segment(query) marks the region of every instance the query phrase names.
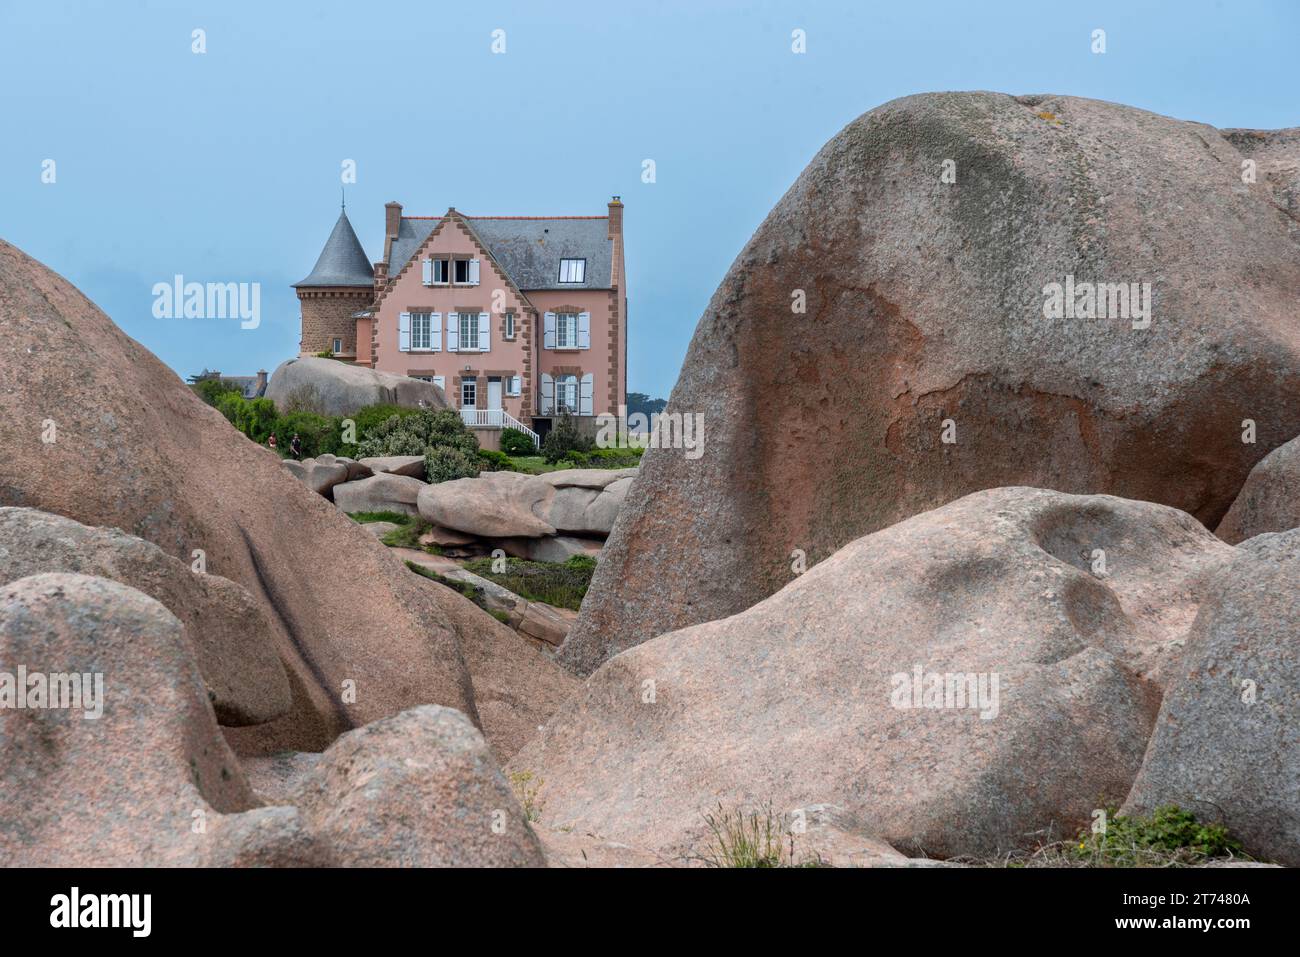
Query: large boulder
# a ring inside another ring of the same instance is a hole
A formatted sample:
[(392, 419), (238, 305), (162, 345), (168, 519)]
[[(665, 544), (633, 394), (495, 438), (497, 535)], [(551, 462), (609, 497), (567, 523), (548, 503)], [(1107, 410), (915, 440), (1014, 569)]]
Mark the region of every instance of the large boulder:
[(1121, 803), (1141, 762), (1166, 680), (1206, 582), (1234, 553), (1187, 514), (1162, 505), (1013, 487), (978, 493), (853, 542), (793, 580), (773, 596), (736, 616), (670, 633), (623, 652), (598, 669), (507, 767), (544, 782), (539, 797), (544, 823), (664, 852), (690, 847), (704, 833), (704, 814), (718, 806), (748, 810), (770, 805), (779, 813), (817, 804), (837, 805), (858, 829), (903, 850), (940, 856), (996, 854), (1086, 825), (1094, 808)]
[(277, 367), (268, 382), (265, 397), (272, 400), (279, 409), (303, 408), (326, 415), (348, 416), (367, 406), (385, 404), (411, 408), (441, 409), (448, 407), (445, 395), (435, 384), (417, 379), (373, 370), (347, 362), (319, 357), (307, 357), (287, 360)]
[(298, 808), (309, 834), (332, 849), (339, 864), (354, 867), (462, 867), (543, 866), (545, 862), (540, 844), (478, 730), (461, 713), (432, 705), (409, 710), (343, 735), (321, 755), (278, 756), (267, 760), (292, 769), (275, 800)]
[(359, 480), (346, 482), (333, 487), (333, 501), (345, 513), (389, 511), (415, 516), (419, 514), (417, 507), (417, 497), (426, 486), (421, 480), (412, 477), (384, 472)]
[[(289, 670), (293, 704), (286, 716), (252, 727), (231, 729), (226, 734), (241, 753), (323, 749), (342, 732), (428, 702), (453, 707), (480, 721), (473, 690), (475, 678), (509, 688), (530, 720), (536, 713), (528, 683), (531, 665), (519, 668), (505, 649), (485, 661), (490, 675), (473, 675), (462, 647), (500, 624), (448, 590), (427, 587), (370, 534), (282, 469), (276, 455), (246, 439), (143, 347), (128, 338), (78, 290), (5, 242), (0, 246), (0, 449), (0, 505), (40, 508), (88, 524), (116, 526), (188, 564), (195, 549), (204, 551), (207, 571), (245, 587), (271, 623), (276, 651)], [(519, 652), (533, 654), (525, 639), (511, 635)], [(511, 697), (503, 692), (497, 707), (507, 707)]]
[(607, 536), (636, 474), (636, 469), (605, 470), (577, 469), (557, 471), (536, 476), (513, 472), (487, 472), (478, 476), (430, 485), (420, 493), (420, 515), (432, 524), (486, 538), (541, 538), (561, 533)]
[(1263, 533), (1284, 531), (1300, 527), (1300, 438), (1295, 438), (1272, 451), (1255, 466), (1228, 511), (1216, 529), (1216, 534), (1227, 542), (1236, 544)]
[[(17, 866), (540, 866), (541, 848), (482, 737), (463, 714), (436, 706), (417, 707), (344, 735), (322, 754), (282, 754), (271, 760), (293, 768), (280, 788), (258, 795), (221, 735), (179, 621), (156, 600), (114, 581), (80, 575), (43, 573), (0, 587), (0, 661), (19, 667), (26, 699), (17, 708), (16, 689), (0, 674), (0, 859)], [(54, 674), (81, 676), (90, 698), (36, 704), (37, 674), (50, 685)]]
[(513, 472), (486, 472), (475, 478), (465, 478), (428, 485), (419, 492), (418, 509), (421, 517), (437, 526), (489, 538), (550, 536), (557, 530), (538, 515), (555, 494), (555, 488), (537, 477)]
[[(1103, 492), (1176, 506), (1213, 528), (1259, 457), (1300, 432), (1300, 324), (1295, 321), (1300, 275), (1300, 227), (1281, 200), (1283, 167), (1300, 159), (1300, 137), (1264, 134), (1270, 174), (1243, 184), (1243, 136), (1118, 105), (1070, 97), (947, 93), (912, 96), (883, 105), (851, 123), (821, 150), (742, 251), (700, 321), (666, 412), (701, 417), (690, 448), (650, 448), (562, 658), (584, 674), (617, 651), (660, 633), (739, 612), (779, 589), (793, 549), (819, 560), (853, 539), (982, 488), (1024, 484), (1078, 492)], [(1084, 283), (1150, 284), (1150, 318), (1048, 318), (1057, 289), (1071, 285), (1085, 314)], [(1257, 444), (1241, 442), (1243, 419), (1256, 422)], [(680, 600), (679, 582), (692, 583), (690, 601)]]
[(290, 684), (276, 650), (276, 635), (262, 607), (241, 587), (223, 577), (192, 571), (191, 566), (163, 553), (157, 546), (113, 529), (87, 527), (73, 520), (32, 509), (0, 507), (0, 585), (40, 573), (67, 572), (113, 579), (155, 598), (182, 621), (219, 722), (233, 726), (260, 724), (284, 714), (291, 708)]
[(1300, 866), (1300, 591), (1300, 529), (1280, 534), (1263, 534), (1241, 545), (1237, 559), (1216, 576), (1189, 634), (1186, 649), (1161, 706), (1154, 733), (1125, 808), (1128, 813), (1149, 813), (1158, 807), (1173, 804), (1195, 812), (1201, 819), (1224, 823), (1251, 854), (1289, 866)]
[(361, 458), (359, 463), (375, 473), (389, 473), (412, 477), (423, 481), (426, 477), (426, 458), (422, 455), (398, 455)]
[[(81, 707), (15, 707), (12, 698), (0, 711), (0, 858), (12, 866), (76, 866), (196, 864), (206, 852), (206, 818), (252, 809), (259, 803), (218, 727), (182, 624), (161, 603), (127, 586), (107, 579), (73, 574), (39, 574), (0, 586), (0, 661), (11, 674), (24, 667), (28, 676), (79, 675), (83, 679)], [(94, 718), (90, 692), (96, 688), (100, 715)], [(0, 701), (5, 696), (5, 679), (0, 675)]]
[(331, 498), (331, 491), (335, 485), (365, 478), (372, 474), (368, 466), (346, 457), (339, 457), (328, 453), (315, 457), (301, 460), (287, 459), (281, 461), (282, 466), (304, 484), (318, 494)]

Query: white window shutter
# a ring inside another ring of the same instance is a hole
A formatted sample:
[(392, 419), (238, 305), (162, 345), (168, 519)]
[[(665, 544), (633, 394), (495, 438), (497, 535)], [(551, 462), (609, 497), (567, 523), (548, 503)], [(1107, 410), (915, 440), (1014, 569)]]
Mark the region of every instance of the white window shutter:
[(411, 313), (403, 312), (399, 314), (399, 351), (406, 352), (410, 351), (411, 327)]
[(459, 347), (459, 317), (457, 313), (449, 312), (447, 315), (447, 327), (446, 331), (447, 343), (447, 351), (452, 352), (458, 351)]
[(469, 285), (478, 285), (480, 282), (480, 259), (471, 259), (469, 262)]
[(521, 396), (521, 376), (510, 376), (509, 394), (512, 396)]
[(582, 376), (580, 381), (579, 414), (584, 415), (593, 415), (594, 393), (594, 378), (593, 374), (589, 373)]
[(479, 351), (484, 352), (490, 351), (490, 314), (486, 312), (478, 313)]
[(430, 347), (431, 351), (442, 351), (442, 317), (441, 313), (433, 312), (430, 318)]
[(554, 381), (551, 375), (542, 372), (540, 379), (541, 385), (539, 410), (541, 414), (548, 415), (552, 413), (554, 406), (555, 388)]
[(445, 376), (439, 375), (432, 376), (433, 382), (439, 389), (443, 390), (445, 397)]
[(431, 259), (427, 258), (423, 261), (423, 285), (430, 286), (433, 282), (433, 263)]
[(584, 312), (578, 315), (578, 348), (583, 349), (590, 349), (590, 313)]
[(556, 315), (552, 312), (546, 312), (544, 316), (544, 348), (551, 349), (555, 349), (556, 331)]

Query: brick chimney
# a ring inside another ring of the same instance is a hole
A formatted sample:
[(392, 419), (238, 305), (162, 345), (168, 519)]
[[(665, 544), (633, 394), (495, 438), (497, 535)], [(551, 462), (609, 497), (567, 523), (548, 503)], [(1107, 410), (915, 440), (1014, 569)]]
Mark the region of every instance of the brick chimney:
[(608, 206), (608, 238), (612, 239), (622, 234), (623, 216), (623, 206), (620, 196), (614, 195)]
[(391, 245), (398, 235), (403, 206), (395, 201), (391, 201), (385, 204), (385, 226), (384, 261), (390, 260)]
[(263, 369), (257, 372), (256, 377), (256, 396), (263, 396), (267, 385), (268, 375), (267, 370)]

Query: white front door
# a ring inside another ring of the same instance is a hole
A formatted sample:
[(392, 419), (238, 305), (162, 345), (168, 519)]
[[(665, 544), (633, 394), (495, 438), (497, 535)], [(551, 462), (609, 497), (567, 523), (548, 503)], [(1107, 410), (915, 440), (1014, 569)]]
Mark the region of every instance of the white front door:
[(500, 378), (492, 378), (488, 380), (487, 408), (490, 410), (502, 410), (502, 382)]

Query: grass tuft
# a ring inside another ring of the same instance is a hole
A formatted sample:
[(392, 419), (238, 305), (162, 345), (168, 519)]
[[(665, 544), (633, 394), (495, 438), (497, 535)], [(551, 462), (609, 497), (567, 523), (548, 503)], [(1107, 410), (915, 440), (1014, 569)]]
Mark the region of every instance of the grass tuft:
[(577, 611), (589, 586), (595, 567), (595, 560), (589, 556), (578, 555), (563, 563), (534, 562), (512, 557), (505, 559), (505, 572), (497, 573), (492, 569), (498, 560), (488, 557), (471, 560), (463, 563), (466, 569), (500, 585), (525, 599)]

